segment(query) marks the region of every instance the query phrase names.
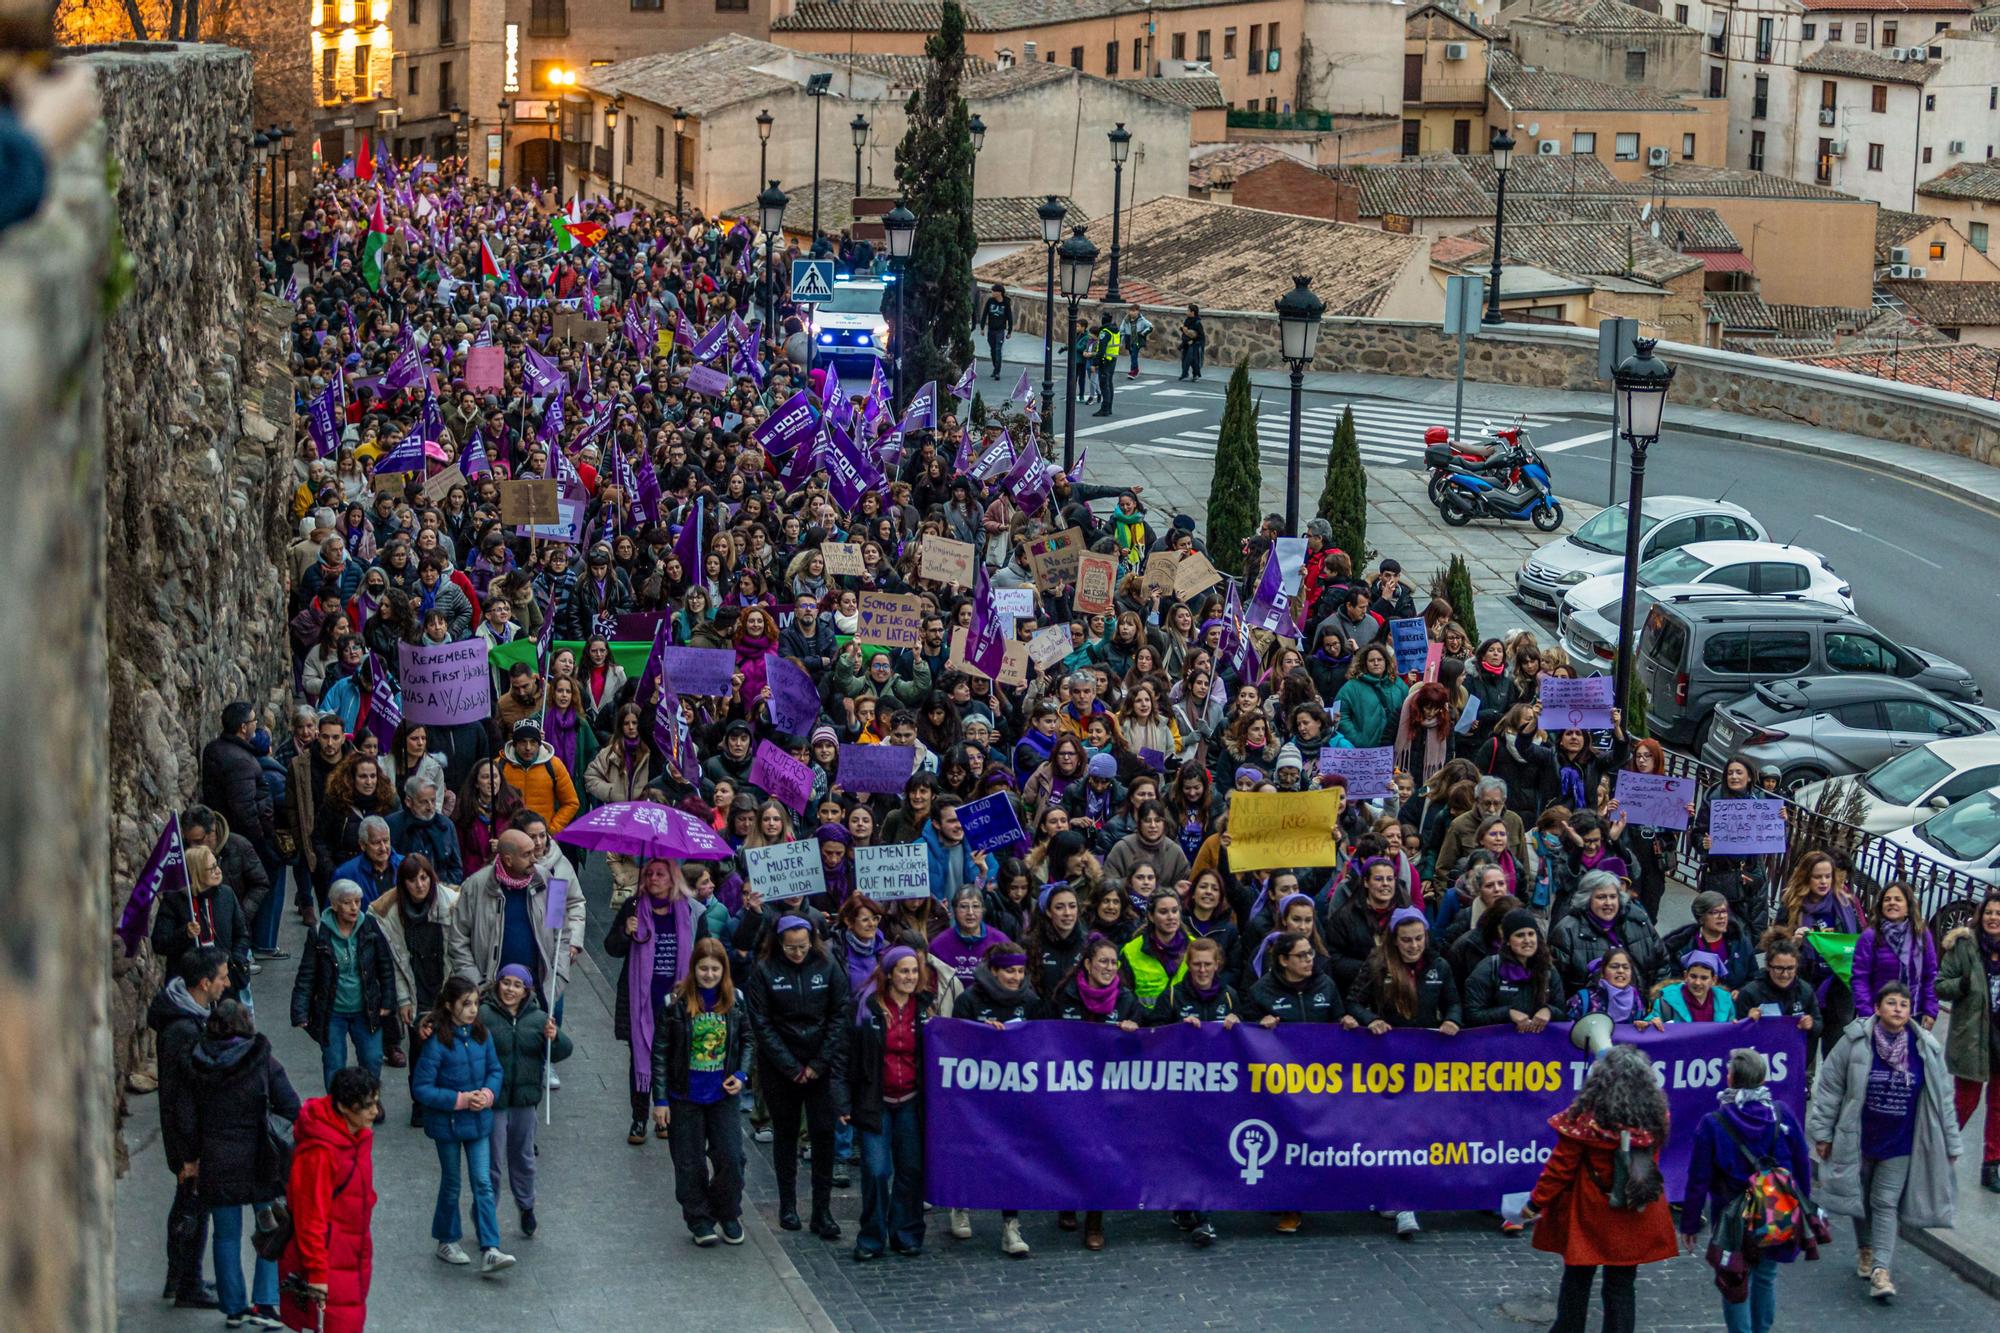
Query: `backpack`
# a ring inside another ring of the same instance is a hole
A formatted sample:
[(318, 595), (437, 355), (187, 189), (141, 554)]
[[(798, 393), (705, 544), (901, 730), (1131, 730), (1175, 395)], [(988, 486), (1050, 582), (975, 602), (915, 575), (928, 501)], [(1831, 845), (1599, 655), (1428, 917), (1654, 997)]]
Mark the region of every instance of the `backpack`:
[(1744, 1193), (1728, 1206), (1739, 1213), (1743, 1249), (1766, 1249), (1805, 1241), (1811, 1202), (1788, 1168), (1781, 1166), (1766, 1154), (1753, 1154), (1725, 1118), (1718, 1116), (1716, 1122), (1752, 1167)]

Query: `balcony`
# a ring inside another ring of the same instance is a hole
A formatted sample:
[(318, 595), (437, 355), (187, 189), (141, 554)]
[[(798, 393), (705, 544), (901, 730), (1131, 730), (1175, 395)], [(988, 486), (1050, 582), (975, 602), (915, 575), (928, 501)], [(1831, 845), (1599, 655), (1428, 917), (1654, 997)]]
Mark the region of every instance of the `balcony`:
[(1483, 80), (1425, 80), (1419, 88), (1421, 105), (1434, 106), (1450, 106), (1485, 105), (1488, 88)]
[(1755, 63), (1770, 64), (1773, 58), (1773, 47), (1767, 44), (1757, 46), (1755, 53)]
[(1279, 130), (1305, 130), (1317, 132), (1330, 132), (1333, 127), (1334, 116), (1327, 112), (1307, 112), (1291, 114), (1233, 109), (1227, 112), (1226, 123), (1228, 127)]

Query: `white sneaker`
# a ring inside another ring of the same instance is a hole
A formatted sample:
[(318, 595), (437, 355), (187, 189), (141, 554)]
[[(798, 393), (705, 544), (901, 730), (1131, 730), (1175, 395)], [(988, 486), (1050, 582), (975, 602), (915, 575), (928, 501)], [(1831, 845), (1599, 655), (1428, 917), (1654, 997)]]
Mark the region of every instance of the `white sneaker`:
[(548, 1087), (553, 1090), (562, 1088), (562, 1083), (559, 1076), (552, 1070), (548, 1076)]
[(1003, 1229), (1000, 1248), (1003, 1254), (1014, 1258), (1025, 1257), (1030, 1253), (1030, 1248), (1021, 1235), (1019, 1222), (1015, 1219), (1005, 1219), (1003, 1223)]
[(1415, 1235), (1421, 1231), (1417, 1216), (1413, 1211), (1401, 1211), (1396, 1214), (1395, 1221), (1396, 1235), (1400, 1238), (1406, 1239)]
[(514, 1256), (505, 1253), (496, 1248), (488, 1248), (482, 1252), (481, 1276), (490, 1276), (514, 1265), (516, 1261)]
[(441, 1242), (436, 1249), (436, 1257), (441, 1261), (455, 1265), (466, 1265), (471, 1262), (470, 1258), (461, 1246), (455, 1242)]
[(952, 1208), (950, 1212), (949, 1232), (956, 1239), (968, 1239), (973, 1235), (969, 1214), (966, 1209)]
[(771, 1143), (774, 1138), (773, 1130), (768, 1126), (754, 1129), (752, 1137), (756, 1143)]

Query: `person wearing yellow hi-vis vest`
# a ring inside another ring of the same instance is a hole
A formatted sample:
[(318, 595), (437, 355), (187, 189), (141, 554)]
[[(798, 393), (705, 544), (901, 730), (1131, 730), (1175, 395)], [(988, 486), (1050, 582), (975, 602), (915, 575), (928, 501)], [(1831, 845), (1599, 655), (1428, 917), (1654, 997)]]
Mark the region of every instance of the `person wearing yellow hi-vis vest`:
[(1182, 905), (1178, 895), (1171, 890), (1164, 890), (1150, 899), (1144, 928), (1120, 949), (1122, 967), (1141, 1003), (1150, 1007), (1169, 986), (1183, 980), (1187, 973), (1186, 952), (1189, 938), (1182, 926)]
[(1122, 345), (1121, 335), (1110, 313), (1100, 315), (1100, 323), (1091, 359), (1097, 376), (1100, 400), (1099, 410), (1092, 415), (1107, 417), (1112, 415), (1113, 386), (1117, 361)]

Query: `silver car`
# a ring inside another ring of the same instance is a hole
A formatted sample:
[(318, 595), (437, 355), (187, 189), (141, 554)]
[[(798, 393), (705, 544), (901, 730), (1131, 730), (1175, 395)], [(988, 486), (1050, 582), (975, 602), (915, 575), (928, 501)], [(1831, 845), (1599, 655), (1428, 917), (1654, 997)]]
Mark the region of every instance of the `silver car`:
[(1779, 769), (1783, 789), (1789, 792), (1830, 777), (1866, 771), (1890, 756), (1941, 738), (1987, 735), (2000, 726), (2000, 713), (1948, 700), (1910, 682), (1884, 677), (1816, 677), (1758, 683), (1748, 696), (1717, 706), (1701, 754), (1703, 761), (1719, 767), (1736, 756), (1759, 768), (1769, 765)]
[[(1628, 505), (1622, 504), (1602, 510), (1569, 535), (1540, 547), (1516, 573), (1516, 598), (1531, 609), (1552, 616), (1558, 612), (1563, 593), (1591, 577), (1622, 572), (1626, 550)], [(1769, 540), (1765, 529), (1744, 507), (1723, 501), (1684, 496), (1647, 496), (1642, 503), (1640, 562), (1700, 540)]]

